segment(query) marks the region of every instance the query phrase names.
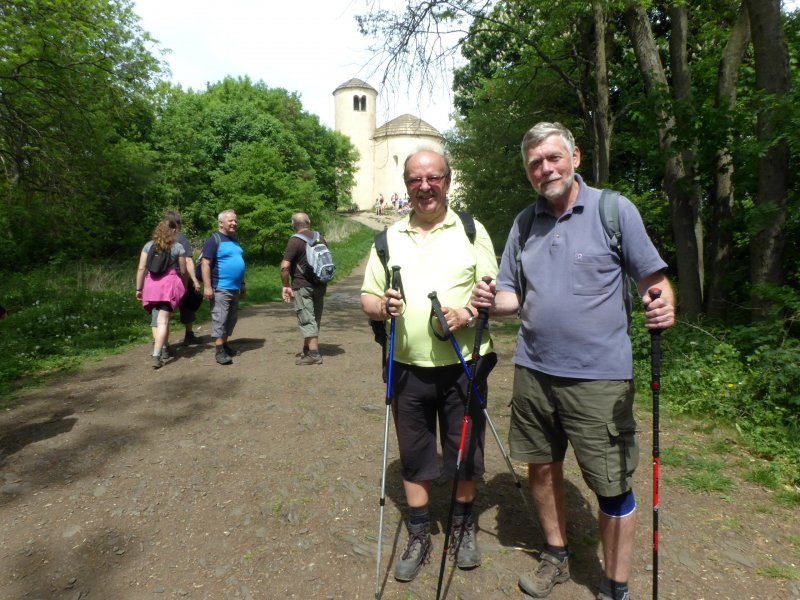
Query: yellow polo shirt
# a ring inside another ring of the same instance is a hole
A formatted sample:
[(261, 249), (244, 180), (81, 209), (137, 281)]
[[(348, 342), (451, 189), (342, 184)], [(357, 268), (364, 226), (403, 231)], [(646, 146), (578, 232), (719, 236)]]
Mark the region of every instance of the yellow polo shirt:
[[(442, 307), (462, 308), (468, 305), (474, 285), (485, 276), (496, 277), (498, 270), (493, 244), (483, 225), (476, 221), (476, 243), (471, 243), (457, 214), (448, 208), (444, 221), (424, 237), (410, 227), (411, 214), (390, 227), (387, 232), (389, 255), (388, 267), (399, 266), (405, 297), (405, 311), (396, 318), (394, 353), (395, 360), (405, 364), (428, 367), (449, 365), (459, 363), (451, 342), (438, 340), (431, 330), (431, 302), (427, 295), (435, 290)], [(366, 269), (362, 293), (383, 297), (385, 281), (385, 272), (373, 245)], [(463, 328), (454, 333), (465, 360), (470, 360), (475, 338), (475, 328)], [(481, 356), (493, 350), (490, 335), (485, 330), (480, 351)], [(390, 322), (386, 322), (388, 336)]]

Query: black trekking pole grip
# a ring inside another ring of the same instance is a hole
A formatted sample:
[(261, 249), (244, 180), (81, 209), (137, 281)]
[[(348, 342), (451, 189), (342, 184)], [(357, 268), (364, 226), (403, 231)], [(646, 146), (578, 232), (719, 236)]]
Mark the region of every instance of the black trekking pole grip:
[(438, 299), (436, 291), (433, 291), (428, 294), (428, 298), (431, 300), (432, 312), (442, 328), (442, 333), (441, 337), (434, 329), (433, 332), (436, 337), (442, 341), (444, 341), (451, 337), (451, 333), (449, 327), (443, 313), (440, 301)]
[[(658, 594), (659, 524), (659, 484), (660, 474), (659, 470), (660, 464), (659, 432), (660, 428), (659, 417), (660, 367), (661, 354), (660, 347), (660, 329), (650, 329), (651, 339), (651, 388), (653, 400), (653, 437), (652, 450), (653, 472), (653, 576), (652, 599), (657, 600)], [(657, 300), (663, 292), (658, 288), (651, 288), (648, 293), (651, 300)]]
[[(478, 316), (476, 326), (476, 331), (472, 356), (473, 368), (475, 362), (478, 359), (484, 331), (488, 324), (489, 312), (487, 308), (478, 308)], [(483, 282), (489, 285), (493, 279), (489, 275), (482, 278)]]

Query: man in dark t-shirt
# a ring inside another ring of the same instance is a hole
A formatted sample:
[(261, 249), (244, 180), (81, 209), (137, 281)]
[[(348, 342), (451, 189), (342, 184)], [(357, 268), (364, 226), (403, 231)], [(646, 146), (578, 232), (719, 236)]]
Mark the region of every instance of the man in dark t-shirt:
[(292, 217), (292, 228), (296, 235), (289, 238), (280, 267), (283, 301), (287, 303), (293, 300), (301, 334), (304, 340), (302, 353), (296, 361), (296, 365), (306, 365), (321, 364), (323, 360), (319, 351), (318, 338), (327, 285), (323, 283), (314, 284), (307, 275), (308, 266), (306, 251), (307, 242), (313, 242), (317, 234), (310, 230), (310, 219), (306, 213), (294, 213)]

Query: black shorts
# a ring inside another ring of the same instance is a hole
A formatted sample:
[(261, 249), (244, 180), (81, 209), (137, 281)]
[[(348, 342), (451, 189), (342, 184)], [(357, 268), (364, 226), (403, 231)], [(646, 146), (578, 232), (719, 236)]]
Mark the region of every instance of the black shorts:
[[(393, 413), (402, 467), (402, 478), (407, 481), (427, 481), (437, 479), (441, 473), (437, 453), (437, 422), (442, 445), (444, 473), (451, 479), (455, 475), (465, 414), (465, 405), (469, 381), (461, 364), (438, 367), (418, 367), (395, 362), (393, 369)], [(463, 467), (460, 479), (468, 481), (480, 478), (484, 473), (485, 417), (481, 400), (487, 401), (486, 378), (498, 359), (495, 353), (479, 358), (475, 379), (481, 398), (473, 391), (470, 401), (469, 420), (462, 459)]]

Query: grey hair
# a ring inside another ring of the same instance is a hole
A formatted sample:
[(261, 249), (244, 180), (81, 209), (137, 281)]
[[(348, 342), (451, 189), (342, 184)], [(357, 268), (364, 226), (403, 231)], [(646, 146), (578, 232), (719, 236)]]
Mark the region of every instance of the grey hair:
[(411, 158), (420, 153), (425, 152), (429, 152), (440, 156), (443, 158), (445, 165), (445, 171), (444, 176), (448, 178), (451, 174), (451, 169), (448, 155), (446, 153), (442, 152), (435, 148), (431, 147), (419, 147), (410, 153), (406, 158), (404, 162), (403, 173), (403, 178), (407, 178), (407, 165)]
[(222, 222), (224, 215), (229, 214), (231, 214), (236, 215), (235, 211), (231, 209), (227, 209), (219, 213), (218, 218), (218, 222)]
[(292, 215), (291, 220), (292, 225), (292, 229), (297, 232), (309, 227), (310, 225), (310, 220), (307, 214), (302, 212), (297, 212)]
[(527, 159), (527, 149), (537, 146), (553, 135), (560, 135), (569, 155), (572, 155), (575, 149), (575, 142), (572, 132), (559, 122), (539, 122), (526, 132), (521, 143), (521, 152), (524, 166)]

